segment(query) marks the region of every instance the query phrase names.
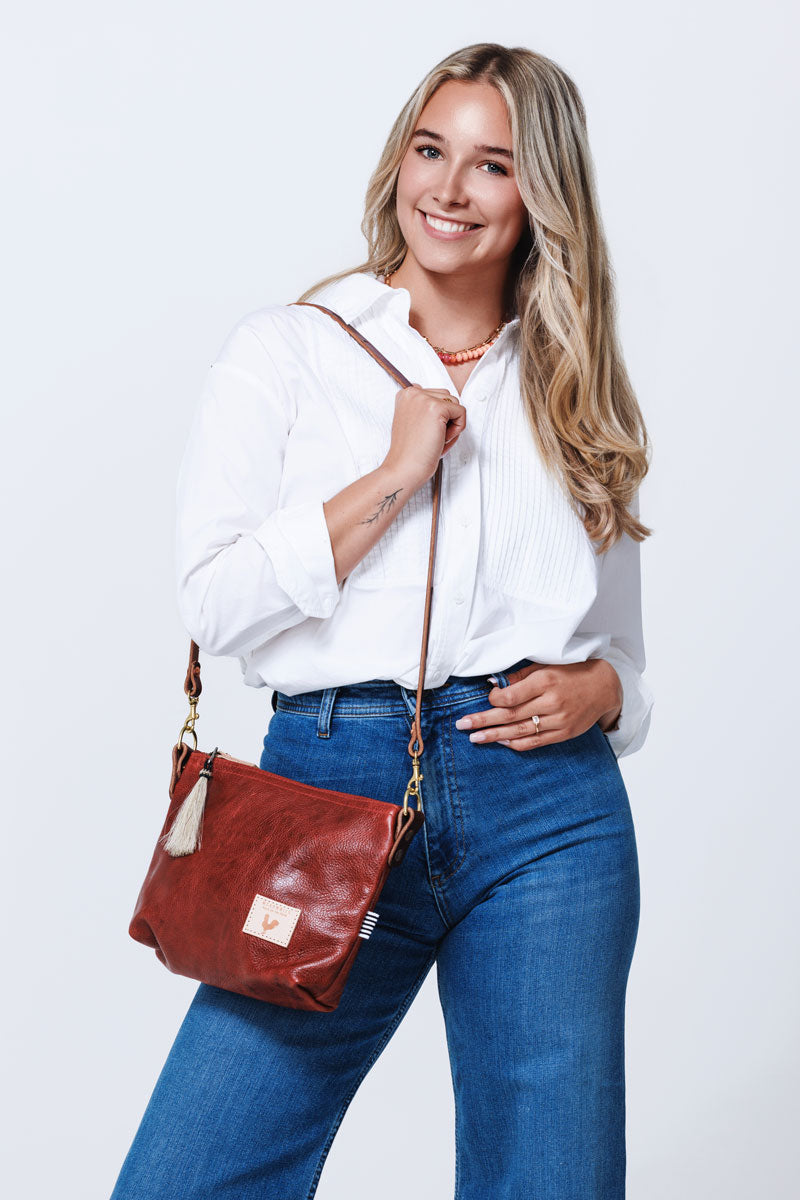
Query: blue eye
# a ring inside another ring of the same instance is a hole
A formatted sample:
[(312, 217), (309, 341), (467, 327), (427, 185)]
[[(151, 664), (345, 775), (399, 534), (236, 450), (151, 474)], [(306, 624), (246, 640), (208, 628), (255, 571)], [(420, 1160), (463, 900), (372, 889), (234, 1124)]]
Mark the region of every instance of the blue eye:
[[(425, 153), (427, 151), (433, 151), (435, 155), (440, 156), (440, 151), (438, 147), (428, 144), (414, 147), (418, 153), (429, 161), (436, 161)], [(508, 174), (507, 170), (499, 163), (492, 161), (483, 165), (497, 169), (485, 173), (505, 176)]]

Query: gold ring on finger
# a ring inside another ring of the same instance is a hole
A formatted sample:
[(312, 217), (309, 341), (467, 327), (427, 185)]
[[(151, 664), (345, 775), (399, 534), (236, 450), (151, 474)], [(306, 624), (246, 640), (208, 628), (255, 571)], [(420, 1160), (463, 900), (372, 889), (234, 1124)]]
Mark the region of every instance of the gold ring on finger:
[(540, 719), (538, 715), (532, 715), (531, 719), (534, 725), (534, 736), (539, 734), (539, 727)]

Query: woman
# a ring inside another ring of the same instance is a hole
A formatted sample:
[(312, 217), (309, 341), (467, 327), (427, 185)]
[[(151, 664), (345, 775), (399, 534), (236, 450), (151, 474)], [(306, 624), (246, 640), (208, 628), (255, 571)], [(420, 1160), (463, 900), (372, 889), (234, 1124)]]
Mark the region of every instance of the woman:
[(288, 1009), (200, 983), (165, 1063), (112, 1197), (311, 1197), (349, 1101), (399, 1024), (435, 961), (456, 1102), (456, 1193), (461, 1200), (621, 1198), (625, 1185), (624, 1007), (639, 915), (638, 862), (631, 810), (616, 758), (642, 747), (654, 698), (644, 682), (638, 544), (651, 531), (638, 522), (638, 485), (648, 469), (646, 431), (617, 347), (610, 268), (596, 203), (583, 106), (575, 85), (555, 63), (527, 50), (480, 44), (452, 53), (423, 80), (399, 115), (369, 186), (364, 224), (369, 260), (303, 293), (348, 320), (413, 382), (403, 389), (328, 317), (313, 307), (274, 305), (249, 314), (234, 327), (211, 370), (182, 464), (178, 490), (178, 569), (181, 616), (201, 650), (239, 658), (246, 684), (275, 690), (260, 767), (317, 785), (400, 802), (409, 774), (408, 740), (415, 704), (431, 512), (430, 479), (445, 456), (422, 722), (425, 825), (382, 891), (374, 930), (360, 949), (339, 1005), (331, 1014)]

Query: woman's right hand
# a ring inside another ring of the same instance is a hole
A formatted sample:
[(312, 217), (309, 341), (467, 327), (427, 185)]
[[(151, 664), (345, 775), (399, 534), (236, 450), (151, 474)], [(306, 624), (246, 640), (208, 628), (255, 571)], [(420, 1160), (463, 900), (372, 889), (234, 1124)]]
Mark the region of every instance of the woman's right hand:
[(433, 476), (443, 455), (455, 445), (466, 425), (466, 409), (448, 390), (436, 388), (422, 388), (418, 383), (399, 390), (396, 396), (390, 447), (383, 464), (407, 478), (412, 488), (419, 488)]

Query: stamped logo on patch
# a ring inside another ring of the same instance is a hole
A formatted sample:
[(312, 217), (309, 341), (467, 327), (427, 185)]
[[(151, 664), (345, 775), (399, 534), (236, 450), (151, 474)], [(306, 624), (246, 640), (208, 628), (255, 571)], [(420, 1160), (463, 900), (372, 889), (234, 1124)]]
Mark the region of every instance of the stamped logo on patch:
[(286, 947), (292, 935), (302, 910), (257, 893), (254, 898), (242, 931)]

